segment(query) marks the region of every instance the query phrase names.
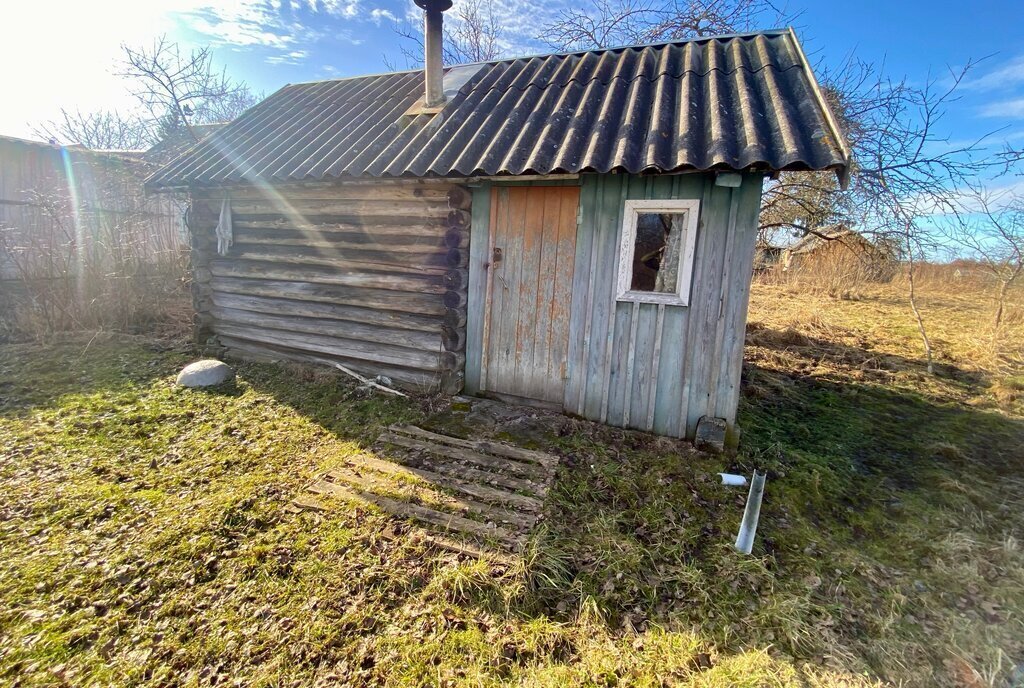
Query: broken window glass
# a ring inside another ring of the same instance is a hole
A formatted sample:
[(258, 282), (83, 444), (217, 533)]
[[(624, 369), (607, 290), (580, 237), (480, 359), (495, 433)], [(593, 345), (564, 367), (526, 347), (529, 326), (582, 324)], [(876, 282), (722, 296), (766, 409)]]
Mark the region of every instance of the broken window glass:
[(686, 213), (657, 213), (639, 212), (637, 216), (635, 243), (633, 256), (632, 275), (630, 290), (640, 292), (677, 293), (682, 239), (686, 230)]

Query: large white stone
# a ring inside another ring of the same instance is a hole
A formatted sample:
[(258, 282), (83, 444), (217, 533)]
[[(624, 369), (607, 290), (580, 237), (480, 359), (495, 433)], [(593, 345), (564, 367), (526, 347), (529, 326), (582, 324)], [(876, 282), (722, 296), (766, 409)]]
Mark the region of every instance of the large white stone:
[(176, 381), (178, 385), (189, 387), (206, 387), (221, 384), (234, 378), (234, 371), (229, 366), (222, 362), (214, 359), (206, 359), (189, 364), (178, 375)]

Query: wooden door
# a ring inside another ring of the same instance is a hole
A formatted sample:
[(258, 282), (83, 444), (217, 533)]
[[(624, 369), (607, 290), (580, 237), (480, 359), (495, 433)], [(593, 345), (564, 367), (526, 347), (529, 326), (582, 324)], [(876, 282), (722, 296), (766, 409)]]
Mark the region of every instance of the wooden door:
[(497, 393), (561, 404), (565, 380), (580, 187), (572, 186), (494, 187), (491, 202), (489, 261), (481, 362), (481, 389)]

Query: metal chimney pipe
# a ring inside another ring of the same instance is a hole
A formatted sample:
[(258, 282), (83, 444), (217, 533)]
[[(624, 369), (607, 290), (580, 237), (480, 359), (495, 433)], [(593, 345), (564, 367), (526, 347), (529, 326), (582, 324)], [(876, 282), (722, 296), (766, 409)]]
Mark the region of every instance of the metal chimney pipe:
[(429, 107), (436, 107), (442, 105), (445, 101), (443, 89), (442, 41), (443, 31), (443, 18), (442, 13), (452, 6), (452, 0), (414, 0), (415, 4), (424, 10), (424, 41), (425, 57), (424, 68), (425, 90), (424, 106)]

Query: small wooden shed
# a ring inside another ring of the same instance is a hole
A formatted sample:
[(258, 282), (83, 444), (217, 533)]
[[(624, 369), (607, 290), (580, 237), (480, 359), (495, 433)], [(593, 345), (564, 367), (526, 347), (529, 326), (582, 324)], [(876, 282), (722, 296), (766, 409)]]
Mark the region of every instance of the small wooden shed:
[[(792, 30), (777, 30), (642, 46), (548, 55), (457, 66), (432, 75), (429, 39), (427, 69), (285, 86), (148, 180), (149, 188), (190, 192), (198, 335), (242, 356), (342, 364), (366, 375), (385, 375), (401, 386), (427, 392), (484, 394), (545, 404), (600, 422), (691, 438), (702, 416), (735, 422), (749, 289), (763, 176), (777, 170), (848, 170), (848, 151)], [(230, 218), (230, 247), (225, 249), (225, 211)]]
[(782, 251), (779, 262), (784, 272), (819, 274), (847, 275), (851, 280), (862, 280), (884, 282), (892, 279), (898, 265), (898, 248), (881, 241), (876, 243), (842, 223), (816, 228)]

